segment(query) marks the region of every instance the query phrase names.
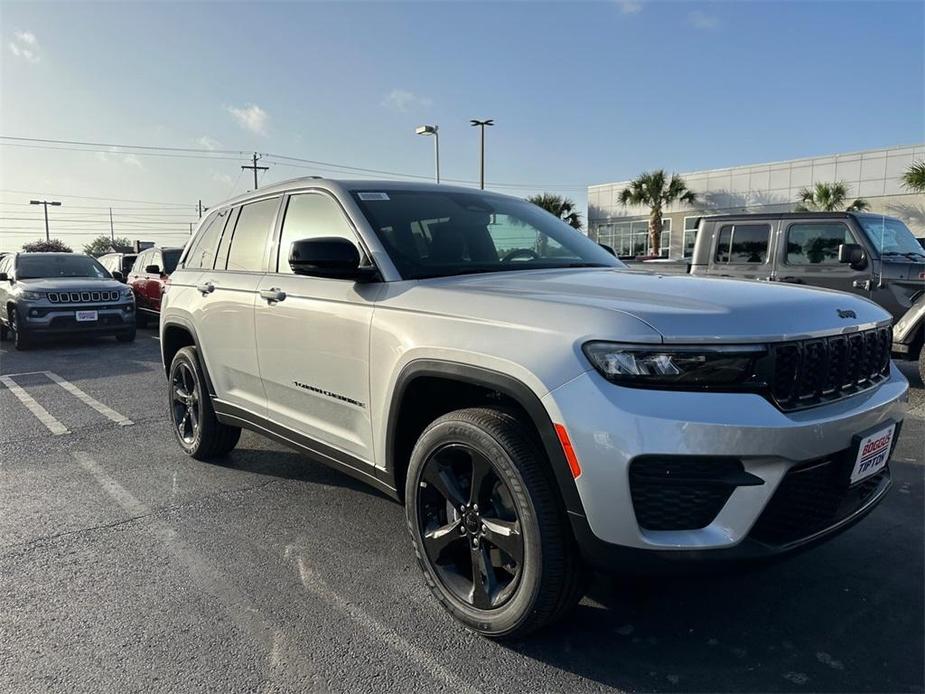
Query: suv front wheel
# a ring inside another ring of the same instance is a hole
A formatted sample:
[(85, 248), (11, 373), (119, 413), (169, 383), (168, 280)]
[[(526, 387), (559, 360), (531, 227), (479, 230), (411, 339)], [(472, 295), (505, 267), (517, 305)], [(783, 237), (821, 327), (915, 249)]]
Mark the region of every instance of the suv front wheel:
[(178, 350), (171, 363), (168, 384), (168, 411), (175, 435), (182, 448), (192, 457), (198, 460), (208, 460), (226, 455), (235, 447), (240, 436), (240, 428), (222, 424), (217, 420), (210, 397), (205, 387), (205, 379), (196, 348), (189, 346)]
[(523, 636), (569, 613), (583, 595), (583, 570), (545, 458), (520, 420), (510, 412), (489, 408), (472, 408), (455, 411), (441, 417), (425, 428), (412, 453), (406, 483), (406, 516), (416, 555), (429, 589), (454, 617), (478, 633), (494, 638)]

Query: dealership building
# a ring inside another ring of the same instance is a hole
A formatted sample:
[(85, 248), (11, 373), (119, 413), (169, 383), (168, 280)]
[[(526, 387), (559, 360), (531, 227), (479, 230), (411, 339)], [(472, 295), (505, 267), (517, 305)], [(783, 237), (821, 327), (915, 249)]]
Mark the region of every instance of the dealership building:
[[(685, 184), (698, 195), (696, 204), (676, 203), (664, 210), (661, 254), (673, 258), (690, 257), (698, 221), (701, 216), (714, 214), (784, 212), (792, 211), (799, 202), (799, 191), (820, 182), (845, 181), (849, 190), (848, 201), (862, 197), (869, 205), (870, 211), (898, 217), (906, 223), (916, 236), (925, 236), (925, 194), (911, 192), (902, 187), (902, 175), (913, 163), (925, 160), (925, 144), (918, 144), (778, 162), (682, 173)], [(588, 227), (591, 237), (614, 248), (620, 256), (648, 255), (648, 208), (622, 205), (619, 201), (620, 192), (629, 185), (629, 181), (591, 185), (588, 190)]]

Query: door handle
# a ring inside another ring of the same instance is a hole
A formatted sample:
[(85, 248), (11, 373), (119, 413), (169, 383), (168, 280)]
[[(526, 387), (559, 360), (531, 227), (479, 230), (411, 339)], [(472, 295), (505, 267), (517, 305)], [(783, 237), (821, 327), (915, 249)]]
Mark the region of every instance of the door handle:
[(860, 288), (866, 291), (870, 291), (872, 283), (870, 279), (865, 280), (854, 280), (852, 284), (853, 288)]
[(197, 285), (197, 290), (204, 296), (213, 292), (214, 292), (215, 288), (214, 284), (210, 281), (205, 282)]
[(286, 293), (278, 288), (272, 288), (268, 289), (259, 290), (260, 297), (271, 303), (284, 301), (286, 297)]

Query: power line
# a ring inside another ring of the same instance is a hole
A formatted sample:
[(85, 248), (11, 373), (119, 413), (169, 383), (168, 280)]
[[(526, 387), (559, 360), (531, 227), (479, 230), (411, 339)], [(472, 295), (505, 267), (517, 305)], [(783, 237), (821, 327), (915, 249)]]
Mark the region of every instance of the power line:
[[(223, 154), (242, 155), (247, 153), (242, 150), (214, 150), (199, 148), (186, 148), (134, 145), (37, 138), (23, 138), (0, 135), (0, 140), (11, 140), (17, 142), (62, 144), (87, 147), (103, 147), (135, 150), (191, 153), (208, 155), (213, 154)], [(279, 160), (271, 163), (296, 162), (334, 171), (363, 173), (417, 179), (430, 180), (431, 176), (327, 162), (271, 153), (262, 153), (262, 157), (271, 160)], [(490, 182), (488, 187), (527, 190), (542, 188), (551, 188), (565, 190), (587, 191), (587, 186), (572, 184), (546, 184), (503, 182)], [(444, 178), (445, 181), (473, 185), (478, 185), (478, 181), (466, 179), (456, 179)], [(207, 156), (203, 158), (220, 159), (215, 156)], [(87, 149), (78, 151), (96, 151)], [(108, 153), (117, 153), (110, 149)]]
[(186, 202), (149, 201), (145, 200), (117, 198), (89, 196), (46, 192), (5, 189), (0, 189), (0, 193), (18, 194), (25, 195), (43, 195), (88, 200), (93, 200), (136, 203), (143, 204), (149, 204), (164, 205), (174, 207), (188, 207), (192, 210), (195, 206), (194, 203)]

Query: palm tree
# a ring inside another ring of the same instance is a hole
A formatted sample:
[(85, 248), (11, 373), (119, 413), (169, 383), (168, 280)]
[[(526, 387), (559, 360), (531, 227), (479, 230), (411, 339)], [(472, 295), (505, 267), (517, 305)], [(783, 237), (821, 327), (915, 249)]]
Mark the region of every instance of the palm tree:
[(542, 193), (528, 197), (527, 200), (549, 212), (558, 218), (564, 221), (577, 230), (581, 230), (583, 226), (580, 214), (575, 211), (576, 205), (571, 199), (552, 193)]
[(849, 193), (849, 185), (842, 181), (837, 181), (832, 183), (818, 182), (811, 188), (802, 188), (799, 192), (800, 204), (795, 207), (795, 211), (799, 212), (814, 211), (823, 211), (830, 212), (843, 210), (848, 211), (863, 211), (869, 209), (869, 204), (865, 200), (858, 198), (846, 206)]
[(925, 161), (919, 161), (911, 165), (903, 175), (903, 186), (914, 192), (925, 192)]
[(673, 174), (669, 177), (663, 169), (650, 172), (645, 172), (630, 182), (628, 187), (619, 194), (618, 199), (624, 206), (629, 204), (649, 206), (650, 210), (648, 227), (649, 231), (651, 254), (659, 255), (663, 208), (677, 201), (693, 204), (697, 199), (695, 193), (687, 188), (686, 184), (680, 176)]

